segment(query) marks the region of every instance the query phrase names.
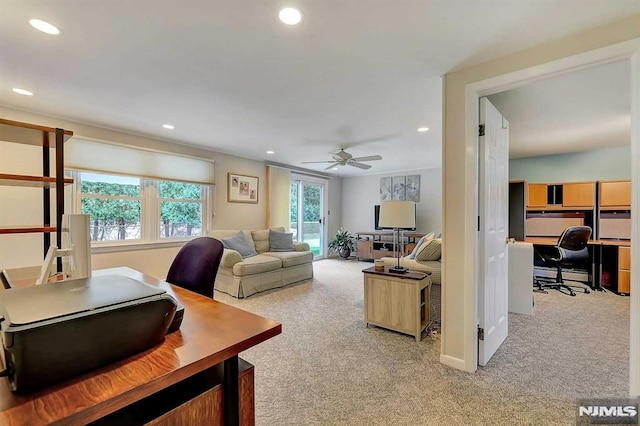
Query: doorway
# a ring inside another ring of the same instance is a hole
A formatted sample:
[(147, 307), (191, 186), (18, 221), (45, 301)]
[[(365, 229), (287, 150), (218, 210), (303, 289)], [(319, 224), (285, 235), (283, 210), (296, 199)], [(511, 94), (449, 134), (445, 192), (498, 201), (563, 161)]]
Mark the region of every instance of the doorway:
[(311, 250), (314, 256), (314, 260), (324, 258), (326, 254), (325, 234), (326, 200), (326, 182), (322, 180), (318, 180), (308, 177), (300, 177), (293, 174), (291, 178), (290, 215), (290, 228), (294, 235), (294, 240), (308, 243)]
[[(637, 44), (625, 46), (625, 51), (621, 54), (616, 46), (598, 51), (596, 55), (589, 52), (547, 63), (544, 67), (527, 69), (465, 84), (464, 109), (451, 107), (451, 111), (462, 112), (465, 129), (451, 127), (464, 132), (465, 146), (469, 155), (464, 160), (476, 158), (474, 131), (478, 126), (476, 105), (479, 97), (516, 87), (536, 78), (586, 66), (601, 61), (610, 61), (629, 57), (633, 76), (631, 94), (632, 99), (631, 118), (632, 135), (631, 142), (633, 200), (632, 201), (632, 223), (638, 224), (638, 200), (637, 195), (638, 175), (637, 151), (638, 147), (638, 127), (637, 114), (640, 83), (640, 58), (636, 52)], [(640, 307), (640, 294), (632, 288), (630, 302), (631, 306), (630, 371), (630, 395), (637, 395), (640, 388), (640, 371), (638, 361), (640, 346), (637, 335), (638, 323), (638, 311)], [(477, 343), (475, 336), (474, 323), (477, 313), (472, 305), (470, 311), (475, 313), (464, 325), (466, 341), (457, 353), (465, 352), (463, 358), (455, 358), (443, 353), (440, 359), (446, 363), (470, 371), (475, 371)], [(454, 236), (453, 241), (464, 240), (465, 249), (471, 255), (462, 261), (469, 267), (462, 269), (471, 280), (464, 280), (463, 291), (468, 301), (477, 301), (477, 264), (476, 239), (469, 234), (469, 238), (455, 232), (448, 232)], [(475, 219), (477, 213), (477, 204), (471, 203), (470, 209), (465, 209), (461, 215)], [(461, 185), (470, 190), (482, 191), (474, 179), (469, 179)], [(638, 232), (633, 231), (632, 246), (638, 247)], [(454, 269), (445, 267), (443, 272), (455, 275)], [(444, 294), (443, 301), (445, 308), (450, 303)], [(447, 350), (449, 342), (443, 342), (443, 352)], [(446, 158), (452, 166), (457, 162)], [(637, 265), (637, 258), (632, 258), (632, 263)], [(443, 330), (443, 341), (448, 340)], [(450, 203), (460, 201), (453, 197)], [(467, 166), (474, 165), (468, 161)], [(453, 122), (454, 117), (448, 117)], [(450, 229), (445, 224), (445, 230)]]

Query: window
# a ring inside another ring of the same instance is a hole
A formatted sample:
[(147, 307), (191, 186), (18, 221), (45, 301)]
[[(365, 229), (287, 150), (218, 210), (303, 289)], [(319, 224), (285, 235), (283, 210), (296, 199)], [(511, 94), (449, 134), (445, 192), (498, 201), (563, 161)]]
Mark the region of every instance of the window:
[(201, 185), (197, 184), (166, 181), (159, 181), (160, 210), (160, 236), (163, 238), (188, 237), (201, 234), (202, 226), (202, 196)]
[(75, 180), (75, 212), (90, 215), (90, 237), (93, 242), (133, 241), (148, 242), (185, 238), (203, 235), (204, 224), (203, 220), (206, 210), (209, 186), (191, 183), (157, 180), (126, 176), (118, 176), (85, 172), (71, 172)]

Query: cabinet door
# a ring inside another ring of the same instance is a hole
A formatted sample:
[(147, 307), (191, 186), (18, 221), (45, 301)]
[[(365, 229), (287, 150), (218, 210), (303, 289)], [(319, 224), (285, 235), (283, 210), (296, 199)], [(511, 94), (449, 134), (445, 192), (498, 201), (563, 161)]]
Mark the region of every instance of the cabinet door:
[(356, 245), (357, 253), (357, 257), (360, 259), (369, 259), (373, 258), (373, 242), (369, 240), (358, 240)]
[(618, 293), (630, 294), (630, 271), (626, 271), (620, 270), (618, 273), (618, 288), (617, 286)]
[(619, 269), (626, 270), (630, 270), (630, 254), (631, 250), (630, 247), (619, 247), (619, 258), (618, 265)]
[(625, 206), (630, 206), (631, 202), (631, 181), (619, 181), (617, 182), (600, 182), (600, 207)]
[(527, 184), (527, 207), (547, 207), (547, 184)]
[(589, 183), (567, 183), (563, 184), (563, 206), (568, 207), (593, 207), (595, 203), (595, 185), (594, 181)]

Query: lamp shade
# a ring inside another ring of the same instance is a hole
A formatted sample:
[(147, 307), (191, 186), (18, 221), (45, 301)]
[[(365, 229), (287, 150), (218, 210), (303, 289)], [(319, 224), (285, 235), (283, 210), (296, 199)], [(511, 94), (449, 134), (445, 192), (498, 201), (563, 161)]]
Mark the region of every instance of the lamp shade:
[(383, 227), (396, 228), (415, 228), (415, 203), (412, 201), (384, 201), (381, 203), (380, 212), (379, 225)]

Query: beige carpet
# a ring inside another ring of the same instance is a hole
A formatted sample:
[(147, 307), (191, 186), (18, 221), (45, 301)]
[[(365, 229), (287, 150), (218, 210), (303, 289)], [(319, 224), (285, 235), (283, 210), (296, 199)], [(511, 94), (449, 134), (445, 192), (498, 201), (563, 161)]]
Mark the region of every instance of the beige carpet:
[(535, 316), (510, 314), (509, 337), (486, 367), (471, 375), (445, 366), (439, 362), (440, 334), (426, 334), (420, 343), (410, 336), (374, 327), (365, 328), (363, 321), (363, 287), (361, 270), (370, 267), (370, 263), (329, 259), (314, 263), (314, 281), (260, 294), (241, 300), (216, 292), (217, 299), (283, 323), (282, 334), (240, 355), (256, 366), (256, 425), (446, 425), (459, 424), (482, 425), (575, 425), (576, 399), (598, 397), (625, 397), (628, 391), (629, 315), (629, 299), (609, 293), (578, 294), (574, 298), (552, 290), (549, 294), (535, 294)]

